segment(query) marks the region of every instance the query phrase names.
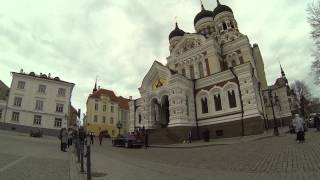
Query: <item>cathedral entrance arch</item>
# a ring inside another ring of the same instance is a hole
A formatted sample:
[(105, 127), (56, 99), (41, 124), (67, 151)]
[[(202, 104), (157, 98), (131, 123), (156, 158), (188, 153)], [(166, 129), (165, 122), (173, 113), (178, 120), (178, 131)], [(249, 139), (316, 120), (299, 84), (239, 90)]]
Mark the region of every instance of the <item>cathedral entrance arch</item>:
[(169, 99), (168, 95), (164, 95), (163, 97), (162, 95), (161, 102), (161, 119), (160, 124), (162, 128), (166, 128), (168, 126), (169, 122), (169, 116), (170, 118), (169, 111)]
[(169, 99), (168, 95), (165, 95), (161, 97), (160, 102), (159, 101), (157, 98), (153, 98), (151, 101), (151, 118), (155, 125), (159, 128), (165, 128), (168, 126), (169, 122)]

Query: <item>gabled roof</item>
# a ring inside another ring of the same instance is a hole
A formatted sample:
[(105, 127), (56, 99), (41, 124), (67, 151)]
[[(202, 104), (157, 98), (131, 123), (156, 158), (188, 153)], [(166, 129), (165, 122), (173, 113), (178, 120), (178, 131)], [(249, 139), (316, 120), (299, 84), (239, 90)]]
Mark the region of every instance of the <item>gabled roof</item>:
[(129, 109), (129, 107), (128, 103), (130, 100), (121, 96), (117, 97), (113, 91), (112, 90), (104, 89), (98, 89), (97, 91), (92, 94), (89, 95), (88, 99), (91, 98), (100, 98), (102, 96), (106, 96), (110, 98), (111, 100), (112, 101), (117, 102), (120, 108), (125, 109)]

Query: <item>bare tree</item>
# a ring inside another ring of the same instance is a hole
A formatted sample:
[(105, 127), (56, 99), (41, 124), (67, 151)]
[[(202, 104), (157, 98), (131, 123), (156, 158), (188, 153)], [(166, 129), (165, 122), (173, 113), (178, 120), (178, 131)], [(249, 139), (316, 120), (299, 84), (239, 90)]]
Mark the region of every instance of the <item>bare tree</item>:
[(308, 17), (308, 21), (312, 28), (311, 35), (315, 43), (315, 49), (313, 49), (313, 53), (312, 54), (315, 59), (312, 64), (311, 67), (311, 72), (314, 77), (314, 80), (315, 84), (319, 85), (320, 83), (320, 1), (310, 3), (307, 9)]
[(309, 110), (308, 108), (312, 102), (313, 99), (312, 98), (309, 88), (303, 80), (295, 80), (290, 86), (290, 87), (293, 91), (296, 97), (296, 106), (299, 107), (301, 113), (304, 118), (307, 112), (307, 115)]

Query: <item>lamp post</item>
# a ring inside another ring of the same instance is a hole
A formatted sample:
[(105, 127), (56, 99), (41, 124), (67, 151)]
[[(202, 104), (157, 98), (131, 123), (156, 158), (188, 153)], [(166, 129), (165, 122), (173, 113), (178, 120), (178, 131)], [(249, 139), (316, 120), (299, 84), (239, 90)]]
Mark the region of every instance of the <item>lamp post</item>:
[(120, 129), (122, 128), (122, 124), (119, 120), (116, 125), (117, 125), (118, 131), (118, 133), (119, 131), (118, 136), (120, 136)]
[[(275, 136), (279, 136), (279, 133), (276, 119), (274, 111), (274, 104), (273, 100), (272, 91), (270, 87), (268, 90), (268, 93), (271, 107), (272, 109), (274, 124), (274, 134)], [(277, 99), (275, 98), (275, 101), (279, 101)], [(276, 97), (278, 96), (274, 96)]]

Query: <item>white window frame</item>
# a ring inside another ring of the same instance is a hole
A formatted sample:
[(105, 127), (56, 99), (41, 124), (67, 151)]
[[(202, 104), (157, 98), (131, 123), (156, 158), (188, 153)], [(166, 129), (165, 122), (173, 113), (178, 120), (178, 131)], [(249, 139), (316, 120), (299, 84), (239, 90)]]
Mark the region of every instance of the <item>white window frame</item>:
[(35, 110), (42, 111), (43, 111), (43, 106), (44, 102), (40, 100), (36, 100)]
[(65, 104), (57, 103), (56, 104), (56, 112), (59, 113), (63, 113), (64, 105)]
[(25, 83), (26, 85), (25, 81), (18, 81), (17, 89), (25, 89)]
[(58, 96), (62, 97), (66, 97), (65, 96), (66, 89), (64, 88), (59, 88), (58, 91)]
[(39, 125), (40, 126), (41, 125), (42, 117), (43, 116), (38, 115), (34, 115), (34, 120), (33, 124), (35, 125)]
[(14, 100), (13, 106), (20, 107), (21, 107), (22, 103), (22, 97), (15, 97)]
[(45, 94), (46, 92), (46, 85), (40, 84), (38, 87), (38, 93), (40, 93)]
[(54, 127), (58, 128), (62, 127), (62, 118), (55, 118), (54, 125)]
[(12, 112), (12, 114), (11, 121), (18, 122), (19, 122), (19, 118), (20, 114), (19, 112)]

